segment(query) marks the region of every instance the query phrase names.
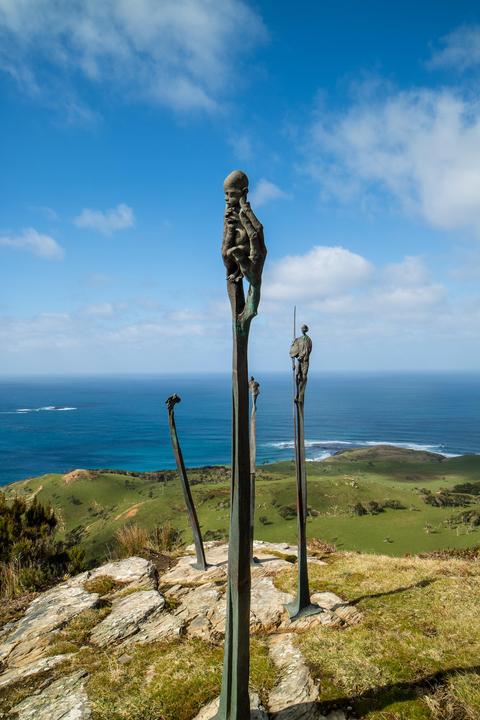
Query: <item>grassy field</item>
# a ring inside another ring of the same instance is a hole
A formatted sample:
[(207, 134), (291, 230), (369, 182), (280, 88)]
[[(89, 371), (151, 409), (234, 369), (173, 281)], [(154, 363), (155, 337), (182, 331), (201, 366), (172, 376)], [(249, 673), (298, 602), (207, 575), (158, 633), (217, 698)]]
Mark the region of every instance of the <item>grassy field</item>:
[[(478, 560), (443, 558), (396, 558), (353, 553), (333, 553), (324, 566), (310, 566), (311, 589), (332, 591), (349, 600), (364, 614), (359, 625), (341, 629), (321, 627), (297, 636), (297, 641), (312, 671), (319, 678), (321, 689), (320, 706), (325, 713), (336, 705), (353, 707), (357, 717), (367, 720), (478, 720), (480, 716), (480, 612), (478, 600), (480, 595), (480, 566)], [(282, 590), (293, 591), (296, 581), (295, 567), (276, 582)]]
[[(310, 511), (308, 534), (335, 544), (338, 549), (399, 556), (444, 548), (464, 548), (480, 543), (480, 504), (480, 455), (446, 459), (433, 454), (382, 446), (375, 448), (346, 451), (324, 461), (308, 463), (308, 500)], [(185, 542), (191, 541), (179, 478), (174, 471), (152, 474), (92, 471), (65, 475), (51, 474), (18, 482), (4, 488), (6, 493), (37, 497), (43, 502), (50, 502), (59, 516), (62, 534), (74, 533), (86, 549), (89, 559), (99, 561), (108, 553), (117, 530), (133, 522), (150, 530), (169, 521), (182, 531)], [(294, 464), (290, 461), (259, 467), (256, 488), (256, 539), (296, 543)], [(229, 469), (222, 467), (211, 467), (188, 471), (204, 537), (218, 539), (227, 536), (229, 518)]]

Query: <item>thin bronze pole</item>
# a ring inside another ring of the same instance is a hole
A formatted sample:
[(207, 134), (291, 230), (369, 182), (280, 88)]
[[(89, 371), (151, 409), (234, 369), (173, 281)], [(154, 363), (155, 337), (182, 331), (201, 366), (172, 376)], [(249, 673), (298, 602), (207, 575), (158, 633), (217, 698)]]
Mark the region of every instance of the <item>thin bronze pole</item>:
[(255, 493), (256, 471), (256, 422), (257, 400), (260, 391), (258, 383), (252, 375), (249, 383), (251, 398), (250, 438), (250, 459), (251, 513), (250, 522), (251, 522), (250, 545), (250, 552), (251, 562), (255, 564), (257, 561), (253, 554), (255, 515)]
[(302, 329), (302, 337), (294, 338), (290, 352), (294, 370), (294, 393), (293, 402), (294, 410), (295, 454), (297, 499), (298, 548), (297, 570), (298, 574), (297, 585), (297, 594), (295, 600), (286, 606), (291, 621), (303, 616), (315, 614), (324, 611), (321, 607), (311, 603), (310, 596), (308, 572), (306, 523), (307, 519), (307, 488), (304, 427), (304, 399), (308, 373), (309, 359), (312, 347), (311, 339), (307, 335), (308, 327), (304, 325)]
[[(227, 271), (227, 290), (232, 312), (233, 349), (232, 358), (232, 471), (228, 574), (224, 661), (218, 720), (247, 720), (250, 716), (249, 683), (250, 646), (249, 642), (251, 577), (250, 568), (250, 504), (251, 500), (250, 473), (248, 369), (248, 340), (251, 321), (257, 312), (260, 299), (261, 277), (266, 254), (262, 227), (247, 202), (248, 178), (242, 171), (233, 171), (224, 182), (226, 203), (222, 255)], [(243, 277), (249, 282), (247, 298), (244, 293)]]
[(174, 394), (167, 399), (166, 403), (168, 411), (170, 435), (173, 450), (181, 483), (187, 509), (189, 520), (193, 535), (196, 554), (196, 563), (191, 565), (200, 570), (206, 570), (208, 566), (206, 561), (200, 527), (190, 487), (176, 428), (174, 413), (174, 405), (182, 401), (178, 395)]

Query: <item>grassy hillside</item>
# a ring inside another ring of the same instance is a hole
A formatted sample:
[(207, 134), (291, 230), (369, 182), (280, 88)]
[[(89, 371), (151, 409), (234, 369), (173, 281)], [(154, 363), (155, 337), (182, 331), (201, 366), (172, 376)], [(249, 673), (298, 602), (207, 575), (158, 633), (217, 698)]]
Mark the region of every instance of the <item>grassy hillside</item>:
[[(307, 463), (310, 517), (308, 523), (309, 537), (318, 537), (333, 543), (341, 550), (356, 550), (397, 556), (442, 548), (464, 548), (480, 543), (480, 456), (469, 456), (447, 459), (435, 454), (382, 446), (343, 452), (322, 462)], [(190, 540), (181, 487), (176, 472), (127, 474), (122, 472), (80, 471), (64, 475), (52, 474), (26, 480), (6, 487), (5, 493), (34, 496), (53, 505), (59, 518), (62, 534), (74, 532), (85, 547), (90, 558), (100, 560), (105, 556), (117, 530), (126, 524), (135, 522), (149, 530), (168, 521), (181, 530), (186, 541)], [(256, 538), (274, 541), (296, 542), (294, 463), (284, 462), (262, 466), (257, 474), (256, 515)], [(203, 531), (207, 538), (226, 537), (229, 515), (229, 470), (223, 466), (190, 470), (189, 475)]]

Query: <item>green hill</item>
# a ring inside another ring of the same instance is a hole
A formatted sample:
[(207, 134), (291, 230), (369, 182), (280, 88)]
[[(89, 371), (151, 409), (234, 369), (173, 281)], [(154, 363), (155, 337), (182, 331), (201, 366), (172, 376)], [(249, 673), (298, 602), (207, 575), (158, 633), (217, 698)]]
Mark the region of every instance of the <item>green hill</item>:
[[(387, 554), (394, 556), (446, 548), (464, 548), (480, 543), (480, 456), (466, 456), (448, 459), (440, 455), (387, 446), (344, 451), (324, 461), (308, 463), (309, 518), (308, 534), (335, 544), (338, 549)], [(117, 529), (134, 522), (150, 530), (169, 521), (183, 532), (184, 540), (191, 541), (180, 483), (174, 471), (151, 473), (126, 473), (121, 471), (79, 470), (66, 475), (50, 474), (15, 483), (3, 489), (7, 495), (37, 496), (41, 501), (53, 504), (60, 522), (60, 535), (72, 534), (80, 540), (91, 560), (102, 560), (111, 546)], [(296, 542), (294, 465), (292, 461), (261, 466), (257, 473), (255, 538), (273, 541)], [(211, 539), (226, 537), (229, 523), (229, 470), (225, 467), (207, 467), (188, 471), (204, 536)]]

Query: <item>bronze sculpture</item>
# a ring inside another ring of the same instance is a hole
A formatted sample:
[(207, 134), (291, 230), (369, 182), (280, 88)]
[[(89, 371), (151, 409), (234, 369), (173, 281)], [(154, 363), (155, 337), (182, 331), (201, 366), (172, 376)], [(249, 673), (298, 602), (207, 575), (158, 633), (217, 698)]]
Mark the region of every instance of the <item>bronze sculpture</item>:
[(170, 434), (172, 446), (181, 482), (188, 514), (189, 520), (193, 535), (196, 554), (196, 563), (192, 566), (200, 570), (204, 570), (208, 567), (205, 556), (200, 527), (191, 492), (190, 487), (178, 438), (174, 414), (174, 408), (176, 404), (181, 402), (181, 398), (176, 394), (172, 394), (166, 401), (168, 413)]
[(252, 375), (249, 382), (251, 398), (250, 440), (250, 467), (251, 489), (251, 515), (250, 519), (251, 525), (251, 535), (250, 539), (251, 547), (251, 559), (255, 564), (256, 560), (253, 555), (254, 528), (255, 510), (255, 490), (256, 468), (256, 419), (257, 399), (260, 392), (260, 385)]
[(304, 428), (304, 399), (308, 376), (309, 360), (312, 349), (312, 340), (307, 334), (309, 327), (304, 324), (301, 329), (302, 335), (293, 340), (290, 350), (294, 380), (294, 415), (297, 504), (298, 540), (298, 557), (297, 566), (298, 570), (297, 593), (295, 600), (287, 605), (287, 610), (291, 621), (302, 616), (314, 614), (323, 611), (320, 607), (311, 603), (309, 587), (307, 557), (306, 527), (307, 509), (307, 491)]
[[(249, 637), (251, 580), (250, 561), (250, 462), (249, 429), (248, 339), (251, 321), (257, 313), (260, 299), (262, 272), (267, 252), (264, 241), (263, 228), (247, 201), (248, 179), (245, 173), (234, 170), (224, 181), (226, 206), (224, 218), (222, 256), (227, 272), (227, 290), (232, 312), (233, 349), (232, 366), (232, 466), (230, 523), (225, 644), (221, 694), (217, 720), (245, 720), (250, 717), (249, 684), (249, 668), (250, 652)], [(244, 278), (249, 285), (246, 297), (243, 285)]]

